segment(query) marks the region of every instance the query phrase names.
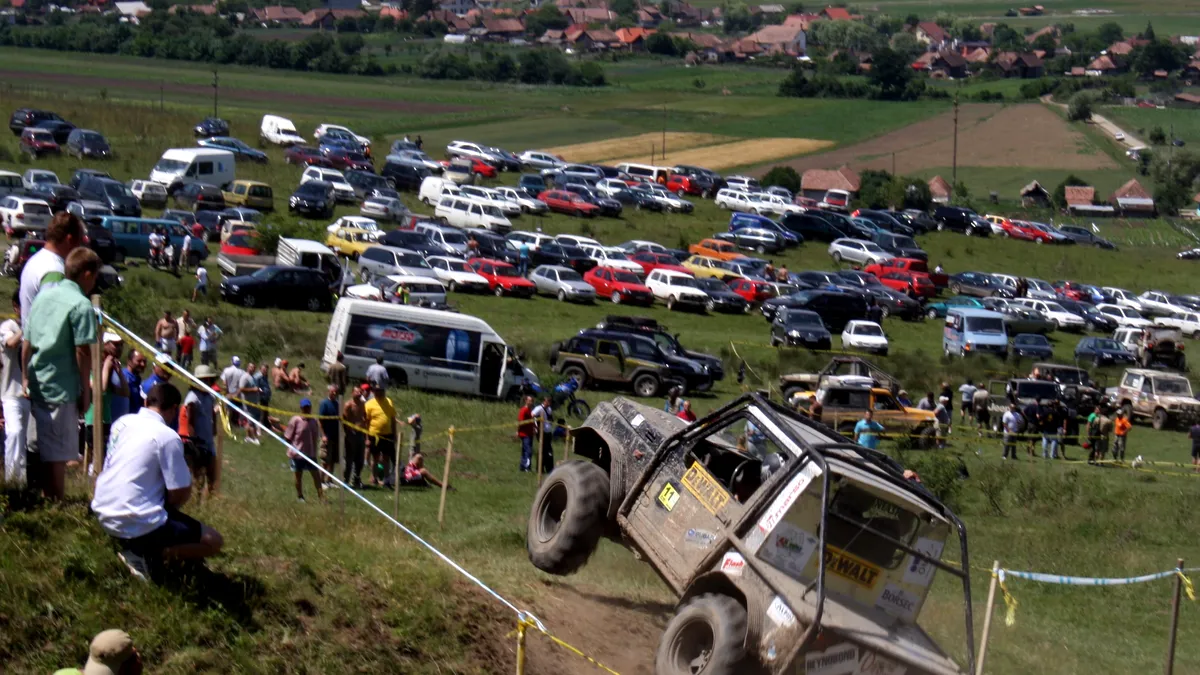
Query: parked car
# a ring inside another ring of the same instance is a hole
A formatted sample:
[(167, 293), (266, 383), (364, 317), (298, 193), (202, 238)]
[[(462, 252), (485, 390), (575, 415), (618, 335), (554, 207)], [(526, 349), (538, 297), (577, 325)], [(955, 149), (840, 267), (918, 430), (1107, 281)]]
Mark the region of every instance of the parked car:
[(260, 140), (264, 143), (269, 143), (284, 146), (290, 146), (302, 144), (305, 142), (303, 137), (299, 134), (291, 120), (275, 115), (267, 114), (262, 117), (260, 128)]
[(651, 251), (640, 251), (629, 256), (630, 260), (642, 266), (642, 273), (643, 279), (656, 269), (663, 269), (682, 273), (690, 276), (690, 272), (679, 264), (678, 260), (671, 255), (666, 253), (658, 253)]
[(1112, 318), (1120, 327), (1128, 327), (1141, 328), (1149, 325), (1153, 322), (1141, 315), (1137, 310), (1125, 305), (1111, 304), (1100, 304), (1095, 307), (1096, 310)]
[(850, 262), (857, 263), (864, 266), (884, 261), (894, 256), (873, 242), (861, 241), (853, 239), (837, 239), (829, 245), (828, 252), (832, 259), (837, 263)]
[(266, 307), (277, 307), (285, 309), (304, 309), (310, 311), (329, 311), (333, 303), (327, 279), (321, 271), (304, 267), (288, 267), (271, 265), (260, 269), (248, 276), (237, 276), (226, 278), (221, 282), (220, 291), (222, 299), (231, 303), (251, 308)]
[(1192, 309), (1169, 294), (1161, 291), (1149, 290), (1136, 297), (1143, 315), (1151, 317), (1168, 317), (1178, 313), (1190, 311)]
[(764, 229), (776, 233), (783, 241), (786, 246), (799, 246), (804, 240), (802, 236), (784, 227), (779, 223), (764, 216), (748, 213), (731, 213), (728, 230), (735, 233), (743, 229)]
[(230, 129), (228, 122), (222, 119), (213, 117), (209, 117), (204, 119), (194, 127), (193, 133), (197, 137), (207, 138), (228, 136)]
[(538, 170), (551, 170), (558, 169), (566, 163), (557, 156), (545, 152), (533, 150), (526, 150), (518, 156), (523, 165), (531, 169)]
[(1154, 319), (1153, 325), (1174, 328), (1180, 330), (1183, 334), (1188, 336), (1195, 340), (1200, 339), (1200, 313), (1194, 312), (1183, 312), (1167, 317), (1159, 317)]
[(0, 221), (7, 236), (11, 238), (22, 237), (42, 238), (53, 216), (50, 207), (45, 201), (36, 198), (19, 196), (9, 196), (0, 200)]
[(651, 337), (628, 332), (609, 331), (598, 329), (586, 329), (565, 342), (555, 344), (551, 349), (550, 363), (552, 370), (567, 380), (573, 379), (583, 386), (596, 386), (630, 388), (637, 396), (646, 397), (656, 396), (673, 386), (685, 386), (686, 380), (678, 369), (683, 363), (676, 366)]
[(20, 136), (25, 128), (35, 126), (40, 122), (47, 120), (63, 121), (61, 117), (54, 112), (33, 108), (18, 108), (12, 114), (10, 118), (9, 128), (15, 136)]
[(77, 191), (69, 186), (53, 183), (39, 183), (24, 192), (25, 196), (44, 200), (48, 205), (53, 213), (64, 209), (66, 205), (74, 201), (78, 201), (82, 198)]
[(709, 299), (707, 293), (700, 289), (694, 277), (690, 273), (665, 269), (660, 267), (648, 272), (645, 285), (649, 288), (656, 299), (663, 301), (669, 311), (684, 308), (697, 309), (705, 312)]
[(332, 186), (337, 202), (356, 203), (357, 197), (354, 188), (347, 182), (342, 172), (335, 169), (313, 166), (308, 166), (303, 172), (300, 180), (301, 184), (312, 181), (322, 181)]
[(360, 206), (361, 215), (387, 221), (398, 222), (402, 221), (411, 215), (409, 210), (399, 199), (387, 197), (376, 196), (365, 199)]
[(934, 298), (937, 294), (937, 290), (928, 276), (924, 274), (899, 270), (883, 273), (878, 277), (883, 285), (894, 290), (920, 298)]
[(660, 185), (649, 183), (640, 183), (630, 186), (631, 191), (643, 193), (662, 204), (664, 211), (683, 213), (692, 213), (694, 209), (693, 203), (676, 195)]
[(513, 265), (495, 260), (475, 258), (468, 260), (468, 265), (478, 274), (486, 279), (492, 292), (497, 296), (532, 297), (536, 289), (533, 283), (520, 275)]
[(323, 151), (332, 167), (344, 172), (357, 171), (374, 173), (374, 164), (368, 156), (357, 150), (350, 150), (342, 148), (334, 148)]
[(1126, 369), (1123, 374), (1116, 392), (1115, 402), (1132, 422), (1149, 419), (1155, 430), (1175, 428), (1184, 429), (1200, 420), (1200, 402), (1194, 397), (1189, 380), (1184, 376), (1143, 369)]
[(532, 270), (529, 275), (529, 280), (533, 282), (538, 294), (554, 296), (561, 302), (570, 301), (590, 304), (596, 300), (596, 291), (579, 273), (573, 269), (558, 265), (540, 265)]
[(850, 215), (853, 217), (862, 218), (870, 221), (878, 228), (888, 233), (909, 237), (916, 234), (914, 230), (902, 222), (894, 212), (870, 209), (857, 209)]
[(919, 321), (925, 318), (923, 307), (920, 302), (905, 293), (881, 286), (882, 287), (868, 287), (863, 290), (873, 299), (879, 308), (883, 318), (894, 316), (906, 321)]
[[(731, 243), (738, 249), (753, 251), (760, 254), (774, 254), (782, 252), (786, 247), (786, 240), (775, 231), (753, 227), (743, 227), (731, 232), (715, 233), (714, 239)], [(739, 257), (745, 257), (739, 253)]]
[(131, 180), (128, 185), (130, 190), (139, 201), (143, 207), (150, 208), (165, 208), (168, 201), (168, 194), (165, 187), (160, 184), (147, 180)]
[(222, 191), (218, 187), (201, 183), (188, 183), (174, 193), (174, 202), (177, 207), (195, 211), (206, 210), (214, 210), (219, 211), (225, 209), (226, 205)]
[(284, 159), (285, 163), (329, 168), (333, 168), (331, 161), (316, 147), (301, 145), (293, 145), (284, 150)]
[(1110, 333), (1119, 327), (1118, 322), (1112, 317), (1099, 311), (1093, 305), (1064, 298), (1061, 298), (1055, 301), (1068, 312), (1084, 319), (1084, 331), (1091, 332)]
[(586, 185), (575, 183), (567, 183), (562, 189), (575, 194), (587, 201), (597, 206), (599, 210), (599, 215), (610, 217), (620, 217), (623, 209), (622, 203), (618, 200), (604, 196)]
[(329, 218), (333, 215), (336, 202), (336, 198), (333, 185), (327, 182), (315, 180), (301, 183), (289, 198), (289, 212), (320, 218)]
[(875, 234), (872, 240), (893, 257), (898, 257), (928, 261), (928, 254), (909, 236), (884, 232)]
[(596, 215), (600, 212), (600, 207), (569, 191), (556, 189), (543, 191), (538, 196), (538, 200), (547, 204), (549, 210), (579, 217), (590, 217)]
[(59, 180), (57, 174), (52, 171), (44, 169), (27, 169), (21, 177), (21, 181), (25, 189), (28, 190), (39, 184), (58, 184)]
[(334, 139), (350, 141), (358, 145), (361, 151), (370, 157), (371, 153), (371, 140), (367, 137), (357, 134), (348, 128), (344, 126), (329, 124), (321, 124), (314, 131), (313, 138), (319, 142), (326, 139)]
[(783, 227), (801, 236), (806, 240), (830, 243), (838, 239), (850, 237), (853, 233), (840, 226), (827, 217), (828, 214), (809, 211), (804, 213), (790, 213), (783, 216), (780, 222)]
[(91, 235), (90, 228), (98, 226), (102, 223), (104, 217), (113, 215), (111, 210), (106, 205), (96, 202), (88, 200), (82, 201), (73, 201), (67, 204), (65, 210), (74, 215), (89, 226), (89, 238)]
[(1018, 358), (1047, 359), (1053, 358), (1053, 348), (1049, 341), (1044, 335), (1032, 333), (1023, 333), (1014, 335), (1010, 349), (1010, 355)]
[(50, 132), (54, 139), (61, 147), (65, 147), (72, 133), (76, 128), (73, 124), (60, 120), (43, 120), (34, 125), (35, 128), (44, 129)]
[(872, 321), (855, 320), (849, 322), (843, 330), (841, 336), (842, 345), (844, 349), (851, 349), (886, 356), (889, 350), (888, 338), (880, 325)]
[(983, 301), (974, 297), (960, 295), (951, 297), (943, 301), (928, 303), (926, 306), (926, 316), (930, 319), (945, 318), (949, 309), (956, 308), (985, 309), (987, 308)]
[(866, 266), (863, 271), (879, 276), (891, 271), (903, 271), (927, 276), (936, 288), (946, 288), (949, 283), (949, 276), (944, 273), (936, 271), (931, 272), (926, 261), (906, 258), (893, 258), (877, 264)]
[(794, 310), (807, 310), (816, 312), (829, 330), (840, 332), (850, 320), (867, 320), (867, 305), (863, 295), (835, 291), (813, 290), (802, 290), (790, 295), (769, 300), (763, 303), (761, 310), (766, 318), (776, 317), (781, 309), (790, 312)]
[(892, 214), (899, 220), (910, 227), (918, 235), (927, 233), (936, 229), (938, 222), (928, 214), (923, 211), (913, 209), (910, 209)]
[[(268, 155), (264, 152), (254, 148), (239, 139), (230, 137), (209, 137), (196, 142), (200, 147), (209, 147), (231, 151), (236, 161), (249, 161), (265, 165), (269, 160)], [(285, 157), (293, 150), (289, 148), (285, 153)]]
[(535, 265), (553, 265), (560, 266), (575, 270), (578, 274), (582, 274), (596, 266), (597, 262), (579, 247), (554, 241), (545, 241), (540, 244), (537, 249), (532, 252), (532, 260)]
[(1110, 338), (1102, 337), (1084, 337), (1077, 344), (1074, 351), (1075, 361), (1090, 361), (1095, 367), (1125, 364), (1133, 365), (1136, 361), (1136, 356), (1122, 344)]
[(101, 202), (111, 208), (114, 214), (121, 216), (140, 217), (142, 213), (141, 204), (128, 186), (108, 177), (102, 177), (92, 174), (82, 179), (76, 189), (81, 198)]
[(992, 297), (1011, 298), (1014, 294), (991, 275), (985, 273), (968, 271), (950, 275), (948, 283), (948, 290), (957, 295), (966, 295), (976, 297)]
[(826, 351), (832, 349), (832, 336), (817, 313), (812, 311), (784, 308), (776, 317), (771, 326), (770, 333), (771, 346), (799, 346), (814, 350)]
[(19, 150), (35, 159), (50, 154), (59, 154), (61, 150), (59, 145), (54, 139), (52, 133), (48, 130), (35, 127), (26, 127), (21, 133), (19, 141)]
[(1034, 309), (999, 298), (984, 298), (982, 301), (985, 307), (1003, 315), (1006, 331), (1011, 335), (1024, 333), (1045, 335), (1055, 330), (1057, 326), (1040, 312)]
[(847, 212), (850, 210), (851, 196), (847, 191), (839, 189), (831, 189), (826, 191), (824, 195), (818, 203), (817, 207), (824, 210)]
[(939, 231), (948, 230), (964, 233), (968, 236), (988, 236), (991, 231), (990, 225), (972, 210), (964, 207), (941, 205), (936, 208), (932, 217), (939, 222), (937, 227)]

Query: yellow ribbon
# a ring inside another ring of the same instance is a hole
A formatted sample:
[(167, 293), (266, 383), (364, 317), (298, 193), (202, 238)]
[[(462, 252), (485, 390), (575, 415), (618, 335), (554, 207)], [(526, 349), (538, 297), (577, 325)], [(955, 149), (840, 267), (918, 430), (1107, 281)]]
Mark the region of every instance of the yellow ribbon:
[(620, 675), (618, 672), (600, 663), (577, 648), (554, 636), (540, 627), (534, 622), (522, 616), (518, 621), (518, 636), (524, 635), (524, 629), (532, 628), (546, 637), (554, 644), (580, 657), (599, 669), (604, 671), (612, 675)]
[(1183, 584), (1185, 592), (1189, 600), (1194, 602), (1196, 599), (1192, 581), (1186, 576), (1182, 570), (1177, 570), (1177, 573)]
[(998, 573), (998, 584), (1002, 592), (1003, 599), (1006, 607), (1005, 620), (1005, 625), (1010, 627), (1015, 625), (1015, 614), (1018, 603), (1007, 588), (1005, 581), (1005, 576), (1002, 571)]

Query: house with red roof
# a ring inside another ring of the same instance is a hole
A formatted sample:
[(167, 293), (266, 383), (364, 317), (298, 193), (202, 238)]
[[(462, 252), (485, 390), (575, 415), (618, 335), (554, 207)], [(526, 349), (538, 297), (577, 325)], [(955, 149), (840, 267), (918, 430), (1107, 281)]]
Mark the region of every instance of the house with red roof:
[(657, 31), (641, 27), (624, 27), (615, 31), (616, 36), (623, 46), (631, 51), (640, 52), (645, 50), (645, 42), (648, 37)]
[(1112, 193), (1110, 200), (1121, 214), (1132, 216), (1153, 216), (1155, 212), (1155, 203), (1150, 193), (1134, 177)]
[(305, 14), (295, 7), (278, 5), (259, 8), (252, 8), (248, 14), (251, 20), (266, 26), (295, 26), (300, 24), (304, 19)]
[(1101, 55), (1088, 64), (1086, 68), (1086, 74), (1092, 76), (1112, 75), (1121, 72), (1122, 68), (1108, 55)]
[(513, 18), (495, 18), (491, 19), (485, 19), (482, 23), (485, 38), (490, 40), (507, 42), (508, 40), (524, 36), (525, 32), (525, 27), (521, 20)]
[(844, 165), (837, 170), (811, 169), (804, 172), (801, 177), (801, 196), (818, 200), (823, 198), (828, 190), (834, 189), (843, 190), (854, 196), (861, 187), (861, 179), (858, 173)]
[(798, 56), (806, 54), (806, 33), (803, 29), (795, 27), (790, 28), (782, 25), (769, 25), (762, 28), (746, 38), (755, 42), (763, 49), (769, 51), (774, 50), (792, 56)]
[(933, 22), (919, 22), (913, 30), (913, 34), (917, 41), (935, 48), (940, 48), (947, 45), (951, 42), (951, 38), (947, 32), (937, 24)]
[(857, 19), (862, 17), (854, 15), (851, 15), (847, 9), (840, 7), (827, 7), (820, 12), (820, 16), (825, 19), (833, 21), (848, 21)]

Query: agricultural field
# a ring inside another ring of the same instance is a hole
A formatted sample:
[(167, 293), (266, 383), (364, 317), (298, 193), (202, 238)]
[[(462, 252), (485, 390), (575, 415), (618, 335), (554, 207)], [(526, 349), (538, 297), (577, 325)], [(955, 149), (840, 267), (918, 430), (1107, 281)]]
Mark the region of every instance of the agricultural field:
[[(1117, 106), (1109, 106), (1100, 111), (1100, 113), (1127, 129), (1145, 142), (1150, 130), (1160, 126), (1167, 135), (1168, 143), (1173, 138), (1179, 139), (1185, 142), (1185, 149), (1195, 150), (1194, 145), (1200, 144), (1200, 115), (1194, 110), (1170, 107), (1164, 109)], [(1168, 150), (1165, 146), (1160, 151)]]
[[(12, 672), (45, 672), (78, 662), (90, 635), (117, 624), (134, 634), (154, 672), (327, 672), (492, 673), (513, 671), (513, 617), (375, 514), (335, 490), (327, 504), (296, 504), (282, 450), (231, 442), (226, 445), (223, 495), (187, 510), (223, 531), (228, 545), (207, 576), (177, 589), (133, 584), (86, 511), (82, 480), (72, 485), (76, 497), (61, 507), (29, 510), (0, 496), (0, 580), (1, 654)], [(448, 426), (457, 427), (446, 526), (437, 525), (437, 494), (408, 490), (398, 498), (399, 519), (520, 606), (534, 611), (553, 632), (622, 674), (650, 674), (658, 637), (675, 601), (650, 569), (615, 544), (605, 543), (581, 574), (559, 579), (533, 571), (523, 537), (535, 479), (516, 472), (519, 450), (510, 428), (494, 428), (516, 418), (509, 404), (405, 390), (396, 397), (401, 414), (422, 413), (431, 471), (441, 473)], [(1161, 473), (1038, 461), (1001, 462), (999, 443), (959, 427), (945, 452), (893, 453), (930, 477), (961, 460), (969, 477), (942, 483), (968, 528), (977, 632), (992, 559), (1010, 568), (1075, 575), (1124, 576), (1169, 569), (1177, 559), (1200, 560), (1200, 525), (1185, 506), (1198, 485), (1180, 466), (1154, 465)], [(252, 142), (263, 112), (289, 113), (305, 135), (319, 122), (341, 121), (372, 136), (378, 148), (394, 138), (421, 133), (433, 154), (453, 137), (513, 146), (566, 146), (661, 134), (663, 115), (633, 92), (577, 93), (538, 89), (530, 92), (415, 81), (370, 83), (370, 100), (466, 107), (453, 112), (369, 108), (355, 104), (369, 89), (359, 80), (233, 71), (221, 77), (236, 92), (219, 105), (237, 135)], [(987, 672), (1126, 673), (1161, 668), (1167, 629), (1168, 583), (1099, 589), (1066, 589), (1009, 581), (1020, 608), (1010, 628), (997, 610)], [(688, 150), (668, 139), (668, 157), (758, 138), (816, 138), (855, 148), (850, 162), (896, 151), (917, 171), (946, 172), (944, 107), (689, 93), (667, 94), (667, 134), (713, 134)], [(774, 389), (778, 374), (822, 366), (828, 355), (770, 348), (762, 316), (701, 315), (621, 307), (455, 295), (459, 310), (486, 319), (548, 384), (556, 381), (546, 362), (552, 345), (612, 313), (649, 315), (666, 323), (687, 346), (723, 356), (729, 376), (710, 393), (691, 396), (698, 414), (709, 412), (747, 389)], [(75, 123), (105, 132), (118, 155), (104, 167), (121, 179), (144, 176), (164, 148), (191, 145), (190, 127), (212, 111), (203, 91), (210, 73), (176, 64), (117, 67), (55, 56), (37, 67), (115, 78), (102, 101), (93, 85), (43, 84), (0, 88), (0, 110), (29, 105), (54, 109)], [(1179, 292), (1196, 291), (1194, 265), (1173, 256), (1193, 240), (1165, 221), (1098, 222), (1101, 234), (1122, 246), (1116, 253), (935, 233), (921, 238), (932, 259), (952, 272), (973, 269)], [(306, 363), (314, 381), (325, 339), (327, 315), (230, 307), (211, 297), (191, 304), (190, 281), (130, 263), (123, 288), (103, 299), (107, 310), (144, 336), (164, 308), (212, 317), (227, 331), (222, 353), (261, 363), (279, 356)], [(1005, 149), (985, 149), (1028, 119), (998, 106), (960, 108), (960, 171), (976, 195), (991, 189), (974, 180), (1016, 185), (1020, 171), (1048, 185), (1092, 156), (1075, 137), (1045, 138), (1068, 165), (1002, 164)], [(914, 392), (1023, 372), (1027, 363), (943, 360), (938, 321), (906, 323), (891, 318), (885, 326), (895, 348), (879, 363)], [(638, 237), (680, 247), (726, 228), (729, 214), (699, 199), (694, 215), (626, 214), (624, 218), (583, 221), (558, 215), (519, 220), (516, 228), (587, 234), (612, 244)], [(965, 655), (960, 589), (941, 574), (922, 617), (922, 624), (957, 658)], [(1138, 425), (1129, 452), (1150, 461), (1184, 463), (1189, 455), (1185, 434)], [(593, 667), (531, 635), (531, 674), (595, 673)], [(300, 175), (271, 148), (269, 165), (238, 166), (238, 176), (272, 183), (280, 207)], [(1200, 672), (1196, 604), (1183, 603), (1176, 672)], [(794, 270), (832, 268), (823, 245), (810, 242), (774, 259)], [(14, 138), (0, 140), (0, 168), (21, 171), (36, 165), (16, 155)], [(1055, 359), (1070, 363), (1077, 335), (1055, 334)], [(54, 158), (36, 163), (67, 178), (78, 162)], [(367, 498), (390, 514), (395, 507), (391, 493), (367, 489)], [(159, 109), (154, 72), (189, 91), (166, 91)], [(0, 70), (35, 67), (18, 52)], [(279, 394), (272, 404), (294, 410), (298, 397)], [(976, 165), (963, 165), (966, 138), (976, 150)], [(1100, 163), (1088, 177), (1125, 173)], [(616, 392), (585, 391), (593, 406)], [(271, 223), (295, 227), (295, 219), (279, 213)], [(320, 97), (311, 106), (281, 93)], [(749, 368), (741, 386), (735, 376), (743, 360)], [(12, 292), (13, 281), (0, 278), (0, 293)], [(1095, 373), (1112, 385), (1119, 371)], [(429, 213), (411, 196), (409, 208)]]

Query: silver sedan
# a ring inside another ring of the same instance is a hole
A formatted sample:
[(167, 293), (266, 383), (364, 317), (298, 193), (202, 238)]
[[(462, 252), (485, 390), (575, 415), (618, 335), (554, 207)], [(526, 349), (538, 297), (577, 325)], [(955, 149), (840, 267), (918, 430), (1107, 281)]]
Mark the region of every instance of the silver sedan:
[(530, 273), (529, 278), (535, 285), (537, 293), (555, 296), (561, 301), (571, 301), (585, 303), (591, 303), (595, 301), (595, 291), (591, 285), (584, 281), (579, 273), (566, 267), (550, 265), (543, 265), (536, 268)]
[(406, 206), (398, 199), (390, 197), (372, 197), (363, 201), (360, 210), (361, 215), (395, 222), (406, 218), (410, 213)]

